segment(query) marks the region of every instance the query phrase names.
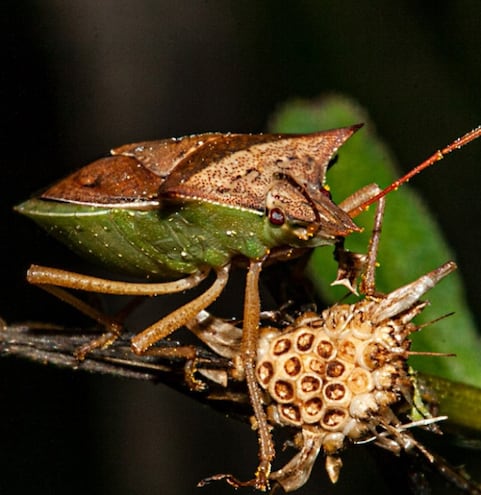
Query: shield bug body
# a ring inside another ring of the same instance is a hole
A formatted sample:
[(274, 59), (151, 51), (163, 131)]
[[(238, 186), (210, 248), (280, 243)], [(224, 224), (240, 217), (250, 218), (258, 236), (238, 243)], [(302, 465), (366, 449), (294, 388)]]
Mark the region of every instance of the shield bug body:
[[(217, 269), (219, 282), (214, 295), (202, 298), (194, 307), (187, 305), (177, 325), (181, 325), (210, 303), (223, 290), (231, 260), (243, 258), (260, 264), (267, 258), (293, 256), (297, 249), (329, 244), (357, 229), (348, 214), (330, 200), (324, 188), (326, 169), (333, 155), (359, 126), (302, 136), (272, 135), (207, 134), (124, 146), (112, 151), (113, 156), (96, 161), (45, 191), (40, 197), (23, 203), (17, 210), (33, 219), (76, 251), (114, 270), (151, 279), (178, 279), (189, 275), (184, 284), (156, 285), (119, 285), (34, 267), (30, 270), (29, 280), (34, 283), (116, 293), (150, 294), (171, 293), (197, 285), (209, 269)], [(141, 353), (174, 328), (165, 320), (133, 342), (134, 351)]]
[[(240, 260), (248, 265), (244, 304), (241, 367), (246, 379), (253, 408), (259, 427), (260, 461), (255, 486), (265, 490), (274, 453), (255, 373), (260, 305), (258, 287), (260, 272), (265, 262), (291, 258), (317, 246), (335, 244), (358, 229), (351, 219), (413, 174), (409, 175), (382, 191), (375, 185), (367, 186), (338, 205), (333, 203), (325, 186), (326, 171), (338, 149), (360, 126), (355, 126), (304, 135), (250, 135), (213, 133), (123, 146), (112, 151), (112, 156), (96, 161), (51, 187), (40, 196), (18, 206), (17, 211), (31, 218), (79, 253), (115, 270), (153, 280), (168, 278), (174, 281), (163, 283), (130, 283), (107, 280), (33, 265), (28, 272), (28, 280), (48, 290), (106, 326), (106, 333), (78, 351), (80, 359), (92, 349), (109, 344), (119, 336), (121, 324), (97, 311), (60, 287), (115, 294), (152, 295), (179, 292), (198, 285), (210, 270), (215, 270), (217, 277), (211, 287), (198, 297), (147, 328), (132, 339), (132, 350), (143, 354), (158, 341), (183, 325), (208, 306), (221, 294), (227, 282), (231, 264)], [(481, 129), (477, 129), (433, 156), (415, 169), (415, 173), (481, 134)]]

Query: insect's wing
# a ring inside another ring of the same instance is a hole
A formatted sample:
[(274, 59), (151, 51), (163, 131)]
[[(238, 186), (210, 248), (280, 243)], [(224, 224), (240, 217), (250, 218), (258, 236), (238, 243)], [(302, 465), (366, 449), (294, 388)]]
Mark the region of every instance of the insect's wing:
[(197, 152), (201, 148), (212, 142), (215, 142), (226, 135), (218, 133), (205, 133), (200, 134), (175, 138), (129, 144), (116, 148), (111, 151), (112, 155), (120, 155), (135, 158), (144, 167), (151, 172), (160, 177), (165, 178), (182, 162)]
[(265, 201), (279, 174), (288, 175), (311, 193), (316, 192), (323, 183), (329, 162), (338, 149), (360, 126), (344, 128), (304, 135), (262, 134), (231, 134), (209, 133), (170, 139), (130, 144), (112, 150), (112, 156), (100, 159), (84, 167), (51, 187), (40, 198), (66, 202), (96, 205), (107, 205), (140, 208), (149, 208), (159, 204), (159, 191), (162, 198), (198, 199), (229, 206), (262, 211), (265, 207)]
[(314, 189), (318, 190), (324, 182), (328, 164), (341, 145), (360, 127), (358, 125), (344, 128), (303, 135), (268, 134), (252, 135), (236, 134), (218, 135), (198, 148), (182, 160), (171, 172), (160, 188), (162, 196), (187, 199), (194, 198), (234, 207), (238, 207), (262, 211), (265, 207), (266, 197), (279, 174), (287, 175), (308, 190)]
[(158, 194), (160, 185), (173, 169), (187, 157), (191, 155), (195, 150), (220, 135), (214, 133), (130, 144), (112, 150), (112, 156), (100, 159), (80, 169), (54, 185), (42, 194), (41, 198), (67, 202), (97, 205), (130, 206), (137, 208), (149, 207), (158, 203)]
[(158, 191), (163, 179), (144, 168), (138, 166), (138, 161), (133, 158), (125, 156), (113, 156), (100, 159), (75, 172), (49, 188), (41, 195), (41, 199), (45, 199), (71, 203), (98, 205), (117, 205), (140, 204), (150, 202), (156, 203), (158, 199)]

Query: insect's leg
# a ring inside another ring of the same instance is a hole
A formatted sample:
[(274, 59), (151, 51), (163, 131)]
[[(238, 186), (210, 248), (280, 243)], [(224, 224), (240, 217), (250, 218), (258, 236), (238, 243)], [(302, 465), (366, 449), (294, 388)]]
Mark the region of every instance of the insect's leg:
[(223, 291), (227, 283), (230, 269), (230, 265), (226, 265), (216, 270), (217, 278), (210, 288), (193, 300), (169, 314), (137, 335), (132, 338), (132, 350), (137, 354), (143, 354), (153, 345), (160, 340), (166, 337), (195, 317), (201, 311), (214, 302)]
[[(296, 438), (296, 444), (300, 442), (299, 451), (285, 466), (272, 473), (269, 477), (270, 480), (274, 480), (276, 483), (270, 493), (277, 493), (276, 487), (282, 487), (282, 493), (294, 491), (304, 485), (309, 478), (314, 463), (320, 451), (323, 437), (322, 433), (314, 429), (302, 429), (302, 431)], [(198, 486), (202, 487), (214, 481), (224, 480), (232, 486), (236, 488), (247, 486), (253, 486), (256, 480), (241, 482), (231, 475), (225, 474), (221, 474), (212, 476), (201, 481)], [(257, 489), (267, 489), (259, 486), (255, 485)]]
[(218, 474), (201, 481), (198, 486), (204, 486), (213, 481), (224, 480), (231, 485), (237, 488), (244, 486), (253, 486), (260, 491), (266, 491), (270, 474), (272, 460), (275, 454), (274, 446), (267, 421), (267, 417), (262, 404), (262, 393), (256, 379), (255, 372), (259, 334), (260, 311), (259, 278), (264, 259), (259, 261), (250, 261), (246, 282), (243, 319), (243, 329), (240, 353), (240, 365), (246, 380), (250, 402), (253, 409), (257, 427), (259, 446), (259, 464), (254, 479), (244, 482), (238, 480), (230, 474)]
[(177, 345), (179, 346), (167, 347), (156, 347), (145, 351), (142, 355), (154, 356), (162, 359), (174, 361), (180, 360), (185, 361), (184, 368), (184, 381), (191, 391), (200, 392), (206, 389), (206, 383), (195, 376), (205, 361), (206, 360), (199, 357), (198, 348), (193, 345)]
[(38, 286), (47, 292), (55, 296), (64, 302), (69, 304), (82, 313), (95, 321), (107, 330), (99, 337), (94, 339), (89, 343), (79, 348), (75, 353), (77, 359), (82, 360), (88, 352), (97, 348), (103, 348), (113, 343), (120, 335), (122, 328), (122, 323), (114, 318), (108, 316), (62, 288), (52, 285), (42, 284)]
[(210, 269), (200, 270), (189, 276), (172, 282), (160, 283), (134, 283), (118, 281), (89, 276), (59, 269), (37, 265), (31, 265), (27, 273), (27, 279), (29, 283), (40, 286), (48, 285), (92, 292), (107, 294), (123, 295), (152, 296), (175, 293), (190, 289), (196, 286), (207, 277)]
[[(339, 208), (343, 210), (349, 215), (353, 217), (350, 213), (356, 213), (357, 208), (367, 200), (374, 196), (381, 191), (380, 187), (377, 184), (373, 183), (365, 186), (358, 190), (338, 204)], [(357, 217), (357, 214), (353, 215)]]
[(389, 426), (387, 431), (392, 434), (393, 439), (380, 437), (379, 441), (374, 442), (380, 446), (396, 453), (396, 445), (400, 449), (412, 454), (416, 451), (420, 453), (433, 468), (450, 483), (470, 495), (481, 495), (481, 486), (473, 480), (461, 469), (454, 467), (445, 459), (441, 456), (428, 450), (422, 443), (415, 439), (413, 435), (405, 431), (398, 431), (395, 426)]
[(266, 491), (269, 486), (268, 482), (271, 468), (271, 462), (275, 454), (274, 446), (267, 421), (267, 417), (262, 404), (262, 394), (256, 379), (255, 371), (259, 333), (260, 309), (259, 278), (264, 260), (250, 262), (246, 283), (243, 320), (243, 331), (241, 344), (240, 359), (247, 385), (250, 403), (253, 409), (257, 426), (259, 446), (259, 464), (254, 479), (246, 481), (240, 481), (230, 474), (217, 474), (201, 481), (197, 486), (203, 486), (214, 481), (223, 480), (236, 488), (248, 486), (252, 486), (261, 491)]
[(243, 333), (241, 347), (241, 357), (250, 399), (257, 425), (259, 448), (259, 465), (256, 473), (255, 488), (265, 491), (268, 486), (268, 479), (270, 474), (271, 462), (275, 455), (274, 445), (268, 424), (266, 414), (262, 404), (262, 394), (256, 378), (255, 372), (259, 334), (260, 309), (259, 278), (262, 267), (263, 261), (251, 261), (247, 275), (243, 319)]
[[(359, 253), (353, 253), (344, 249), (343, 240), (336, 245), (335, 253), (335, 257), (338, 262), (339, 266), (337, 277), (332, 285), (345, 285), (351, 292), (356, 293), (355, 286), (358, 275), (362, 273), (360, 292), (367, 295), (374, 295), (376, 290), (375, 285), (375, 272), (378, 248), (385, 206), (385, 198), (383, 197), (377, 202), (373, 228), (368, 250), (367, 256)], [(340, 207), (349, 214), (354, 211), (369, 198), (378, 193), (381, 189), (375, 184), (370, 184), (360, 189), (340, 203)]]
[(474, 480), (470, 478), (468, 474), (464, 472), (462, 468), (458, 468), (452, 465), (445, 459), (441, 456), (435, 453), (431, 452), (423, 445), (417, 441), (415, 441), (415, 446), (423, 455), (426, 459), (438, 472), (442, 476), (451, 484), (470, 495), (481, 495), (481, 485)]
[(368, 296), (374, 296), (376, 291), (375, 274), (379, 243), (382, 230), (382, 225), (385, 208), (385, 197), (381, 197), (377, 203), (372, 234), (369, 243), (365, 271), (361, 278), (360, 288), (360, 292)]
[(161, 283), (131, 283), (115, 281), (84, 275), (54, 268), (32, 265), (27, 273), (27, 279), (30, 283), (38, 286), (74, 307), (106, 328), (106, 332), (96, 339), (79, 349), (76, 354), (77, 358), (83, 359), (87, 353), (97, 348), (101, 348), (109, 345), (118, 338), (122, 329), (122, 325), (118, 318), (109, 317), (63, 289), (67, 288), (107, 294), (132, 295), (151, 296), (174, 293), (189, 289), (199, 284), (208, 275), (208, 270), (200, 271), (188, 277), (173, 282)]

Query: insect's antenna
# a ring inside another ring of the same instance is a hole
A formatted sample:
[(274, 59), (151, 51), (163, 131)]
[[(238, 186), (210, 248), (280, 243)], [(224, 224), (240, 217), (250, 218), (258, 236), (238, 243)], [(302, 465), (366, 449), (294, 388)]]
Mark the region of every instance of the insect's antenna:
[(472, 141), (473, 141), (481, 136), (481, 125), (469, 132), (442, 149), (437, 151), (424, 161), (417, 166), (372, 197), (368, 199), (349, 213), (352, 219), (361, 213), (374, 203), (409, 180), (415, 175), (427, 168), (433, 165), (444, 158), (448, 154), (461, 148)]

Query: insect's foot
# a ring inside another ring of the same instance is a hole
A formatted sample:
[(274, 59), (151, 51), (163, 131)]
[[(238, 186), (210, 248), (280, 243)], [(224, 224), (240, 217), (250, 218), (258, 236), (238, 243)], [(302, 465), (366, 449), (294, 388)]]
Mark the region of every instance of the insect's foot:
[(196, 487), (201, 488), (213, 482), (225, 480), (224, 481), (235, 488), (243, 487), (241, 486), (246, 486), (245, 483), (238, 480), (231, 474), (218, 474), (205, 478), (199, 482)]
[(174, 361), (185, 360), (184, 369), (184, 381), (192, 392), (204, 392), (207, 388), (207, 384), (196, 376), (199, 366), (205, 361), (198, 356), (198, 350), (193, 346), (156, 346), (146, 349), (141, 348), (134, 342), (131, 343), (131, 348), (134, 353), (141, 356), (151, 356)]
[(119, 331), (110, 331), (103, 334), (99, 337), (83, 345), (77, 349), (74, 353), (74, 357), (79, 361), (83, 361), (87, 355), (97, 349), (105, 348), (109, 346), (117, 339), (119, 335)]
[(230, 474), (218, 474), (201, 480), (197, 485), (197, 487), (203, 487), (213, 482), (218, 481), (224, 480), (230, 485), (235, 488), (248, 487), (253, 487), (261, 491), (266, 491), (269, 487), (267, 480), (264, 480), (263, 484), (260, 484), (258, 477), (247, 481), (241, 481), (236, 478)]
[(185, 380), (191, 391), (196, 392), (202, 392), (206, 390), (207, 386), (205, 382), (195, 376), (196, 372), (197, 372), (198, 360), (199, 359), (195, 358), (187, 361), (184, 367), (184, 374)]
[(267, 460), (262, 460), (258, 467), (255, 476), (255, 483), (254, 485), (257, 490), (262, 491), (266, 491), (270, 489), (269, 481), (269, 477), (271, 473), (271, 463)]

